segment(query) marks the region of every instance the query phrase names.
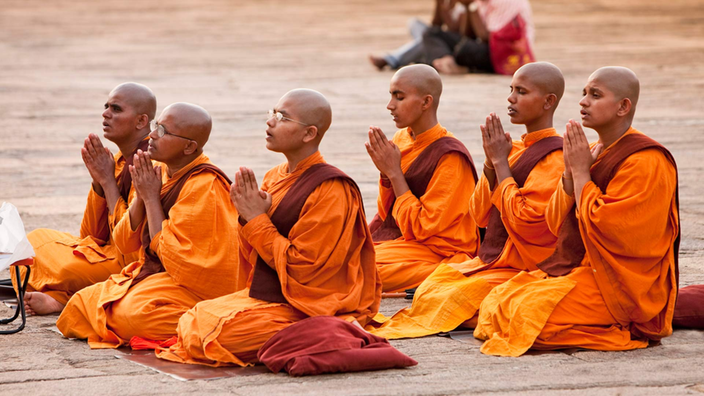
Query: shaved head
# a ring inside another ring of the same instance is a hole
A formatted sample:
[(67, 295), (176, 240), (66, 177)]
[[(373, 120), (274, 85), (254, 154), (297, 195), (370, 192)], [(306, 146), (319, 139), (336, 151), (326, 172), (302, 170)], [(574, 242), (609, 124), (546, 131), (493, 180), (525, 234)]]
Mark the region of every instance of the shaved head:
[(320, 92), (310, 89), (295, 89), (288, 92), (280, 99), (279, 103), (286, 103), (287, 110), (299, 121), (306, 124), (316, 126), (318, 133), (318, 141), (324, 134), (330, 127), (332, 120), (332, 112), (330, 104), (326, 98)]
[(616, 96), (617, 100), (621, 100), (627, 98), (631, 101), (631, 116), (635, 111), (636, 105), (638, 101), (640, 88), (639, 80), (634, 72), (627, 68), (615, 66), (603, 67), (595, 71), (589, 78), (590, 81), (597, 81), (603, 84)]
[(555, 104), (555, 108), (564, 94), (565, 86), (565, 80), (559, 68), (552, 64), (547, 62), (535, 62), (524, 65), (515, 72), (514, 76), (519, 77), (523, 77), (534, 84), (543, 94), (555, 94), (557, 99)]
[(146, 114), (150, 121), (155, 118), (157, 105), (156, 98), (152, 91), (147, 86), (132, 82), (127, 82), (119, 85), (111, 91), (110, 96), (118, 94), (131, 106), (134, 108), (137, 114)]
[(198, 143), (198, 148), (200, 151), (209, 139), (212, 126), (212, 119), (208, 112), (200, 106), (188, 103), (174, 103), (165, 108), (162, 112), (160, 117), (161, 123), (168, 122), (174, 131), (170, 130), (168, 131), (193, 140)]
[(428, 95), (432, 96), (434, 109), (437, 109), (442, 91), (442, 79), (436, 70), (430, 66), (422, 64), (417, 64), (403, 67), (396, 72), (392, 79), (392, 83), (402, 87), (410, 87), (415, 90), (422, 96)]

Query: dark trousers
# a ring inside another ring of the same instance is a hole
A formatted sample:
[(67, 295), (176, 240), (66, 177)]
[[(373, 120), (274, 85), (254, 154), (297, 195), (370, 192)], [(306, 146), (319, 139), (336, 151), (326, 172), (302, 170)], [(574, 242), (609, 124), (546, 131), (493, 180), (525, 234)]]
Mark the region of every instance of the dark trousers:
[(463, 36), (458, 33), (445, 31), (438, 27), (431, 27), (424, 33), (423, 42), (426, 63), (431, 65), (434, 60), (448, 55), (452, 55), (458, 65), (468, 67), (471, 72), (482, 72), (493, 73), (493, 67), (490, 59), (488, 43), (468, 38)]

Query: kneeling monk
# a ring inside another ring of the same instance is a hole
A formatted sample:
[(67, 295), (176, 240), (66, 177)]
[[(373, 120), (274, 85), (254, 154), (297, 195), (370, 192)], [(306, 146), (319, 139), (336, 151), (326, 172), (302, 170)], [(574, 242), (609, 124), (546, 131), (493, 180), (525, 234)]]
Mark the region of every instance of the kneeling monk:
[(486, 340), (481, 349), (482, 353), (505, 356), (518, 356), (530, 349), (555, 349), (576, 347), (600, 350), (624, 350), (642, 348), (671, 334), (677, 287), (677, 263), (680, 229), (679, 225), (676, 164), (669, 151), (631, 126), (639, 93), (639, 81), (631, 70), (619, 67), (604, 67), (593, 73), (586, 84), (580, 104), (583, 125), (597, 130), (600, 139), (591, 149), (580, 124), (572, 120), (566, 127), (564, 151), (565, 175), (547, 206), (546, 220), (550, 228), (558, 237), (557, 247), (553, 255), (537, 265), (540, 270), (521, 273), (492, 291), (481, 304), (475, 337)]
[(416, 287), (441, 263), (462, 262), (475, 256), (479, 245), (479, 231), (469, 211), (468, 202), (477, 181), (475, 166), (469, 153), (463, 144), (437, 122), (437, 111), (442, 90), (442, 81), (435, 69), (426, 65), (412, 65), (400, 69), (393, 77), (390, 84), (391, 98), (387, 106), (399, 130), (390, 142), (379, 127), (370, 127), (366, 149), (381, 174), (379, 185), (378, 212), (370, 225), (376, 245), (377, 264), (382, 280), (384, 292), (394, 292)]
[[(114, 88), (108, 96), (102, 116), (104, 137), (117, 145), (120, 151), (113, 156), (103, 145), (97, 135), (91, 134), (86, 138), (81, 152), (84, 163), (93, 179), (80, 228), (80, 236), (76, 237), (67, 233), (49, 229), (37, 229), (27, 235), (36, 253), (24, 302), (27, 313), (41, 315), (60, 312), (73, 294), (85, 287), (106, 280), (110, 275), (119, 273), (126, 265), (139, 258), (136, 253), (121, 253), (113, 242), (113, 233), (115, 226), (127, 210), (128, 203), (134, 195), (129, 167), (137, 150), (147, 148), (150, 122), (155, 116), (157, 104), (155, 96), (147, 86), (134, 83), (123, 83)], [(25, 267), (20, 267), (23, 279)]]
[(283, 153), (288, 161), (267, 172), (260, 191), (253, 172), (246, 168), (240, 168), (230, 194), (239, 212), (240, 264), (254, 266), (247, 288), (231, 295), (199, 303), (180, 318), (178, 329), (178, 343), (169, 349), (158, 352), (158, 357), (178, 362), (212, 365), (247, 365), (256, 361), (257, 352), (267, 340), (279, 331), (306, 317), (323, 315), (336, 316), (365, 325), (378, 311), (381, 295), (381, 284), (374, 262), (374, 248), (364, 213), (361, 195), (355, 183), (338, 169), (326, 163), (318, 150), (320, 142), (331, 123), (331, 110), (328, 101), (319, 92), (299, 88), (284, 95), (272, 111), (267, 122), (266, 145), (269, 150)]
[[(130, 169), (136, 194), (128, 211), (116, 227), (114, 234), (115, 243), (122, 252), (139, 251), (139, 259), (105, 281), (83, 289), (71, 298), (57, 321), (57, 327), (67, 337), (86, 339), (92, 348), (111, 348), (127, 343), (134, 336), (154, 340), (165, 340), (176, 335), (176, 327), (179, 317), (201, 300), (217, 297), (237, 291), (236, 283), (238, 271), (236, 230), (231, 223), (238, 213), (229, 198), (230, 182), (221, 170), (213, 165), (202, 151), (211, 131), (211, 118), (203, 108), (192, 104), (178, 103), (166, 107), (157, 121), (153, 122), (148, 154), (139, 150)], [(163, 162), (165, 169), (160, 166), (153, 167), (150, 158)]]
[(416, 337), (452, 330), (464, 322), (466, 327), (474, 327), (479, 306), (492, 288), (508, 280), (521, 271), (537, 269), (536, 264), (544, 260), (553, 252), (557, 238), (550, 231), (545, 219), (546, 207), (564, 170), (562, 150), (563, 140), (553, 127), (553, 115), (564, 92), (564, 79), (559, 69), (550, 63), (538, 62), (525, 65), (516, 71), (511, 82), (511, 92), (508, 98), (508, 114), (513, 124), (525, 125), (526, 131), (521, 140), (511, 141), (509, 135), (503, 131), (499, 118), (494, 114), (488, 115), (485, 125), (480, 126), (486, 159), (482, 176), (469, 202), (470, 211), (480, 226), (486, 227), (487, 232), (476, 258), (460, 263), (442, 264), (418, 287), (411, 309), (401, 310), (377, 329), (370, 329), (373, 333), (389, 338)]

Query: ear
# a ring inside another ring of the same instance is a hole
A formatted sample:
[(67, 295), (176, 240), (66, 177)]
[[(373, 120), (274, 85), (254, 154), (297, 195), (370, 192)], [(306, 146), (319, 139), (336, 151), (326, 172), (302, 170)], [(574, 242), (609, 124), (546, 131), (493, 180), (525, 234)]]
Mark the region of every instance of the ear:
[(632, 107), (632, 103), (630, 99), (628, 98), (623, 98), (619, 103), (619, 107), (617, 111), (617, 115), (621, 117), (625, 116), (629, 114), (630, 114)]
[(555, 105), (557, 102), (557, 97), (555, 94), (551, 93), (546, 96), (543, 108), (545, 109), (543, 110), (548, 110), (553, 109)]
[(193, 140), (189, 140), (186, 146), (183, 151), (186, 156), (190, 155), (196, 152), (198, 148), (198, 144), (197, 142)]
[(307, 143), (312, 141), (318, 137), (318, 130), (317, 126), (313, 125), (306, 127), (305, 133), (303, 137), (303, 143)]
[(423, 99), (422, 106), (422, 110), (424, 111), (430, 109), (434, 103), (434, 99), (433, 99), (432, 95), (425, 95)]
[(137, 129), (142, 129), (146, 128), (149, 124), (150, 121), (149, 120), (148, 116), (145, 114), (140, 114), (137, 119), (137, 126), (136, 124)]

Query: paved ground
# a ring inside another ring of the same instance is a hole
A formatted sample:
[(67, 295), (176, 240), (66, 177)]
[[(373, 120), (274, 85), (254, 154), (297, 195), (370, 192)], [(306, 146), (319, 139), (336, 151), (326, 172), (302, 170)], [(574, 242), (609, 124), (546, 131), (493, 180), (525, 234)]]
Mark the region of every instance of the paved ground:
[[(102, 105), (112, 87), (124, 81), (139, 81), (151, 87), (159, 99), (159, 110), (176, 100), (202, 104), (214, 116), (214, 134), (205, 151), (229, 174), (241, 165), (252, 166), (259, 177), (283, 158), (264, 149), (264, 114), (289, 88), (308, 87), (320, 90), (333, 102), (334, 123), (321, 148), (327, 160), (341, 167), (360, 183), (369, 215), (375, 213), (376, 173), (362, 146), (367, 126), (374, 123), (390, 133), (394, 129), (385, 107), (390, 72), (377, 73), (366, 61), (366, 54), (390, 49), (406, 40), (406, 19), (430, 14), (430, 0), (368, 0), (240, 1), (210, 0), (132, 1), (125, 2), (2, 0), (0, 12), (0, 199), (19, 206), (28, 230), (44, 226), (77, 233), (89, 180), (78, 153), (84, 137), (91, 132), (100, 133)], [(22, 334), (0, 337), (0, 395), (21, 392), (36, 394), (169, 394), (173, 393), (298, 394), (510, 394), (547, 395), (567, 393), (596, 394), (695, 394), (704, 392), (704, 332), (678, 331), (656, 348), (622, 353), (586, 352), (531, 355), (515, 359), (481, 356), (477, 344), (434, 337), (392, 343), (421, 363), (411, 369), (297, 379), (271, 374), (184, 383), (114, 357), (114, 351), (90, 351), (85, 343), (65, 340), (50, 330), (56, 317), (31, 318)], [(567, 91), (556, 117), (557, 126), (578, 115), (577, 103), (587, 76), (599, 66), (614, 64), (629, 66), (641, 77), (642, 91), (635, 126), (667, 145), (679, 163), (683, 230), (681, 284), (704, 283), (704, 203), (699, 176), (703, 168), (704, 118), (699, 101), (704, 85), (704, 4), (697, 0), (637, 0), (573, 2), (569, 0), (534, 0), (533, 5), (537, 30), (537, 57), (558, 64), (567, 78)], [(441, 122), (463, 139), (479, 164), (483, 160), (477, 126), (491, 110), (503, 115), (510, 78), (502, 76), (470, 75), (446, 78), (440, 114)], [(388, 315), (405, 304), (404, 300), (385, 300), (381, 309)], [(508, 127), (516, 138), (521, 128)]]

